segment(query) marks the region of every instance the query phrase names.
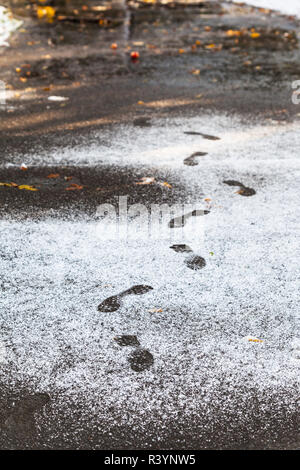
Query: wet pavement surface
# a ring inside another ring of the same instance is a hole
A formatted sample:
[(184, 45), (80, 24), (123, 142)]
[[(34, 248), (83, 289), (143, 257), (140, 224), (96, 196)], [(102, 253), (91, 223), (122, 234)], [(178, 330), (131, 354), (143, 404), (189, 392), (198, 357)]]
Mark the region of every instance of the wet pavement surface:
[[(291, 82), (300, 78), (299, 43), (300, 23), (296, 18), (225, 2), (196, 2), (192, 5), (133, 2), (111, 5), (102, 2), (70, 3), (52, 2), (56, 14), (37, 19), (37, 5), (15, 2), (11, 9), (24, 21), (0, 53), (1, 78), (7, 85), (7, 105), (1, 108), (0, 143), (1, 250), (0, 447), (6, 449), (280, 449), (299, 449), (298, 409), (300, 340), (297, 321), (299, 274), (299, 109), (291, 100)], [(177, 206), (166, 210), (158, 235), (151, 232), (150, 209), (154, 204)], [(105, 219), (100, 204), (117, 207), (121, 197), (126, 197), (129, 210), (124, 221), (119, 208), (114, 219)], [(146, 208), (149, 212), (140, 224), (137, 216)], [(131, 52), (139, 52), (139, 58), (131, 58)], [(114, 235), (116, 220), (119, 232)]]

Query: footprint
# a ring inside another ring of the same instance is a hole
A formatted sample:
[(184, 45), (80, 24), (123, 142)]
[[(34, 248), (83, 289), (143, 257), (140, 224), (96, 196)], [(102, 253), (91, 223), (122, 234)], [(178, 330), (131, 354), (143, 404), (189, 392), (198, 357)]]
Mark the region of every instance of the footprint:
[(50, 396), (46, 393), (35, 393), (37, 394), (27, 396), (22, 399), (16, 403), (9, 415), (5, 421), (4, 425), (7, 430), (12, 433), (16, 436), (20, 438), (27, 438), (29, 434), (32, 436), (35, 432), (35, 426), (34, 413), (39, 410), (49, 402), (50, 402)]
[(184, 134), (191, 135), (199, 135), (208, 140), (214, 140), (212, 141), (220, 140), (222, 140), (218, 137), (206, 134), (199, 132), (189, 131), (185, 131)]
[(206, 215), (210, 213), (210, 211), (206, 210), (195, 210), (182, 216), (176, 217), (170, 220), (169, 225), (168, 223), (169, 228), (177, 228), (184, 227), (186, 220), (193, 216), (201, 216)]
[(153, 289), (151, 286), (143, 285), (136, 285), (124, 291), (117, 295), (113, 296), (110, 297), (106, 299), (98, 306), (98, 310), (102, 312), (112, 312), (116, 311), (120, 308), (121, 304), (121, 298), (132, 294), (136, 295), (140, 295), (144, 294)]
[(252, 196), (256, 194), (256, 191), (253, 189), (248, 187), (244, 187), (244, 185), (238, 192), (237, 190), (237, 194), (239, 194), (246, 197)]
[(138, 117), (140, 118), (136, 118), (133, 122), (134, 127), (135, 126), (142, 127), (150, 127), (151, 125), (150, 118), (148, 117)]
[(148, 350), (139, 348), (139, 349), (134, 350), (131, 354), (128, 359), (128, 361), (132, 370), (136, 372), (140, 372), (148, 369), (152, 366), (154, 362), (154, 358), (153, 356)]
[[(198, 270), (203, 268), (206, 266), (206, 262), (204, 258), (200, 256), (196, 255), (192, 255), (185, 259), (184, 262), (188, 268), (189, 268), (193, 270)], [(193, 251), (188, 245), (182, 244), (183, 245), (177, 244), (179, 245), (172, 245), (170, 248), (177, 252), (182, 253), (192, 253)]]
[(190, 156), (185, 159), (184, 160), (184, 164), (188, 166), (197, 166), (198, 164), (199, 163), (195, 160), (197, 156), (198, 157), (207, 155), (207, 152), (195, 152)]
[(184, 252), (189, 253), (194, 251), (187, 245), (183, 244), (174, 244), (176, 245), (172, 245), (170, 248), (177, 252), (181, 252), (180, 253)]
[(233, 180), (224, 180), (223, 183), (230, 186), (235, 186), (240, 187), (240, 190), (236, 193), (247, 197), (252, 196), (256, 194), (256, 192), (254, 189), (244, 186), (243, 183)]
[(139, 341), (135, 335), (122, 335), (114, 338), (118, 345), (123, 347), (126, 346), (140, 346), (140, 342)]
[(204, 258), (200, 256), (196, 255), (189, 258), (188, 258), (184, 261), (188, 268), (192, 269), (193, 270), (198, 270), (203, 268), (206, 266), (206, 262)]
[(103, 301), (102, 303), (98, 305), (98, 310), (104, 312), (112, 312), (117, 311), (120, 307), (121, 305), (120, 300), (120, 296), (111, 296)]
[(145, 285), (136, 285), (124, 291), (119, 295), (122, 296), (130, 295), (132, 294), (137, 295), (141, 295), (146, 293), (151, 290), (153, 290), (153, 287)]
[(231, 186), (236, 186), (240, 187), (244, 185), (243, 184), (235, 180), (226, 180), (222, 182), (225, 184)]

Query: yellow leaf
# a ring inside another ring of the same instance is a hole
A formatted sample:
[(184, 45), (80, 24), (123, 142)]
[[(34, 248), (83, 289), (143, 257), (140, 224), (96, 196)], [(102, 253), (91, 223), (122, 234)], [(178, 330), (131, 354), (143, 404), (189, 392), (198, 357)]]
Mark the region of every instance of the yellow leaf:
[(154, 309), (150, 309), (149, 312), (150, 313), (160, 313), (164, 311), (160, 308), (152, 308)]
[(53, 18), (55, 15), (56, 10), (52, 7), (51, 6), (47, 6), (41, 7), (43, 6), (38, 6), (37, 9), (37, 16), (39, 19), (46, 18), (49, 20), (53, 19)]
[(22, 189), (21, 190), (23, 189), (31, 191), (38, 191), (38, 189), (32, 186), (28, 185), (20, 185), (19, 187), (18, 185), (18, 189)]
[(263, 343), (263, 340), (259, 339), (255, 337), (250, 336), (246, 336), (244, 339), (250, 342), (259, 343)]
[(241, 31), (237, 30), (228, 30), (226, 34), (230, 37), (236, 36), (240, 36), (242, 33)]
[(251, 37), (255, 39), (256, 38), (260, 37), (260, 33), (256, 32), (252, 32), (254, 33), (251, 33)]

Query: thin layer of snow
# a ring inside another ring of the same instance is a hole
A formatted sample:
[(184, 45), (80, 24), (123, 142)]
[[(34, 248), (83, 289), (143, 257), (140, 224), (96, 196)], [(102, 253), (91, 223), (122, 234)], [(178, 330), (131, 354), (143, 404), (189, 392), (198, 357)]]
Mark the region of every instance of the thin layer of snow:
[[(245, 123), (240, 121), (238, 117), (234, 117), (223, 114), (205, 114), (200, 117), (187, 118), (153, 119), (151, 127), (143, 128), (136, 127), (131, 124), (121, 124), (96, 132), (93, 138), (83, 142), (81, 146), (48, 152), (43, 152), (26, 156), (26, 162), (27, 166), (76, 165), (96, 166), (105, 163), (125, 166), (150, 165), (150, 167), (180, 169), (185, 158), (198, 151), (207, 152), (207, 156), (199, 157), (197, 161), (200, 167), (227, 165), (254, 167), (258, 165), (270, 166), (270, 164), (291, 165), (298, 162), (298, 150), (300, 143), (300, 120), (292, 123), (283, 123), (269, 120), (264, 124)], [(207, 140), (198, 135), (186, 135), (185, 131), (196, 131), (219, 137), (216, 141)], [(2, 165), (9, 166), (15, 164), (18, 168), (25, 158), (23, 154), (11, 161)]]
[[(168, 239), (149, 239), (143, 226), (139, 240), (104, 239), (99, 234), (99, 221), (47, 220), (40, 222), (1, 221), (0, 269), (2, 294), (1, 303), (1, 344), (5, 346), (5, 361), (0, 366), (1, 379), (29, 383), (37, 390), (84, 399), (98, 416), (109, 414), (107, 410), (113, 405), (124, 417), (129, 410), (145, 418), (162, 411), (168, 416), (195, 411), (199, 405), (209, 407), (212, 399), (237, 410), (241, 407), (241, 395), (234, 397), (236, 389), (243, 387), (243, 405), (247, 405), (248, 393), (291, 389), (297, 385), (299, 378), (299, 270), (300, 198), (299, 194), (300, 172), (299, 147), (295, 124), (267, 128), (254, 128), (244, 137), (244, 126), (221, 128), (201, 121), (201, 131), (217, 133), (223, 140), (211, 142), (201, 140), (195, 145), (195, 136), (182, 136), (179, 120), (164, 129), (164, 145), (173, 142), (174, 153), (164, 163), (176, 162), (175, 167), (182, 166), (180, 182), (185, 181), (187, 195), (201, 193), (211, 196), (211, 213), (201, 219), (205, 237), (204, 244), (197, 244), (197, 237), (185, 240), (197, 253), (206, 259), (208, 265), (201, 271), (190, 271), (184, 263), (187, 254), (173, 252)], [(149, 371), (138, 373), (131, 370), (128, 361), (130, 349), (119, 347), (114, 340), (115, 335), (136, 334), (142, 346), (154, 355), (154, 364)], [(127, 296), (118, 311), (113, 313), (98, 312), (97, 306), (104, 299), (137, 284), (148, 284), (154, 289), (143, 296)], [(174, 142), (174, 129), (185, 150), (207, 149), (211, 153), (198, 167), (183, 167), (181, 150), (178, 154)], [(254, 197), (243, 197), (236, 193), (237, 188), (224, 185), (222, 179), (237, 179), (258, 191)], [(120, 150), (115, 143), (115, 153), (125, 151), (129, 159), (131, 142), (125, 139), (128, 128), (120, 128), (119, 135)], [(146, 146), (153, 142), (154, 129), (144, 130)], [(218, 390), (225, 380), (229, 395), (219, 396)], [(194, 129), (196, 121), (185, 121), (184, 130)], [(259, 338), (263, 343), (244, 341), (247, 336)], [(139, 157), (149, 164), (149, 153), (141, 152)], [(138, 227), (129, 225), (129, 234)], [(149, 313), (155, 307), (163, 312)], [(163, 389), (158, 385), (163, 379)]]
[(300, 17), (300, 7), (299, 0), (242, 0), (244, 1), (238, 0), (232, 0), (236, 3), (245, 3), (253, 6), (270, 9), (277, 10), (285, 14), (292, 15), (296, 15)]
[(17, 29), (22, 23), (23, 22), (12, 17), (12, 15), (5, 7), (1, 6), (0, 7), (0, 47), (3, 46), (9, 46), (8, 39), (11, 33)]

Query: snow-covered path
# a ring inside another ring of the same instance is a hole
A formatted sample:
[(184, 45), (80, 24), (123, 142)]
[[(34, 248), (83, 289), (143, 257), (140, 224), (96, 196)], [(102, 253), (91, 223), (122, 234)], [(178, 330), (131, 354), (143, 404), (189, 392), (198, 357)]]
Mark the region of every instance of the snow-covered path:
[[(192, 270), (183, 262), (192, 254), (176, 252), (170, 248), (174, 241), (165, 237), (149, 239), (145, 226), (139, 227), (139, 238), (133, 239), (137, 225), (130, 221), (127, 240), (107, 236), (108, 227), (95, 220), (50, 219), (22, 222), (8, 218), (0, 221), (1, 236), (0, 267), (2, 283), (1, 312), (1, 339), (4, 352), (0, 371), (2, 383), (25, 384), (33, 393), (40, 392), (56, 398), (51, 407), (58, 422), (63, 419), (67, 403), (80, 404), (87, 422), (104, 422), (107, 430), (127, 424), (134, 435), (142, 435), (149, 446), (153, 437), (151, 429), (162, 439), (171, 421), (183, 423), (192, 417), (209, 416), (206, 429), (212, 429), (221, 418), (212, 410), (221, 409), (225, 421), (233, 413), (241, 426), (246, 426), (251, 397), (258, 400), (264, 431), (268, 435), (269, 399), (274, 411), (284, 406), (293, 414), (299, 377), (299, 268), (300, 196), (299, 123), (245, 124), (225, 116), (203, 116), (199, 118), (167, 120), (136, 131), (136, 139), (132, 141), (130, 126), (114, 127), (112, 140), (109, 132), (91, 146), (86, 145), (76, 152), (55, 152), (49, 156), (32, 155), (29, 164), (73, 163), (95, 165), (110, 161), (121, 169), (129, 166), (145, 168), (145, 177), (152, 177), (150, 171), (161, 168), (169, 172), (173, 185), (184, 184), (183, 197), (195, 209), (203, 208), (211, 211), (204, 217), (192, 218), (187, 224), (200, 219), (183, 241), (207, 261), (202, 270)], [(129, 295), (123, 298), (119, 309), (113, 312), (98, 311), (97, 306), (107, 298), (135, 285), (146, 285), (154, 288), (143, 295)], [(132, 369), (131, 354), (146, 349), (154, 358), (140, 373)], [(121, 335), (135, 335), (141, 346), (121, 347), (115, 338)], [(199, 158), (197, 167), (184, 165), (183, 160), (195, 151), (204, 151), (208, 154)], [(239, 187), (223, 184), (234, 179), (257, 193), (247, 197), (238, 193)], [(187, 131), (197, 131), (218, 136), (221, 140), (208, 140), (198, 135), (187, 135)], [(37, 420), (47, 427), (44, 416), (38, 415)], [(200, 243), (199, 233), (204, 233), (204, 243)], [(262, 341), (249, 341), (249, 336)]]

